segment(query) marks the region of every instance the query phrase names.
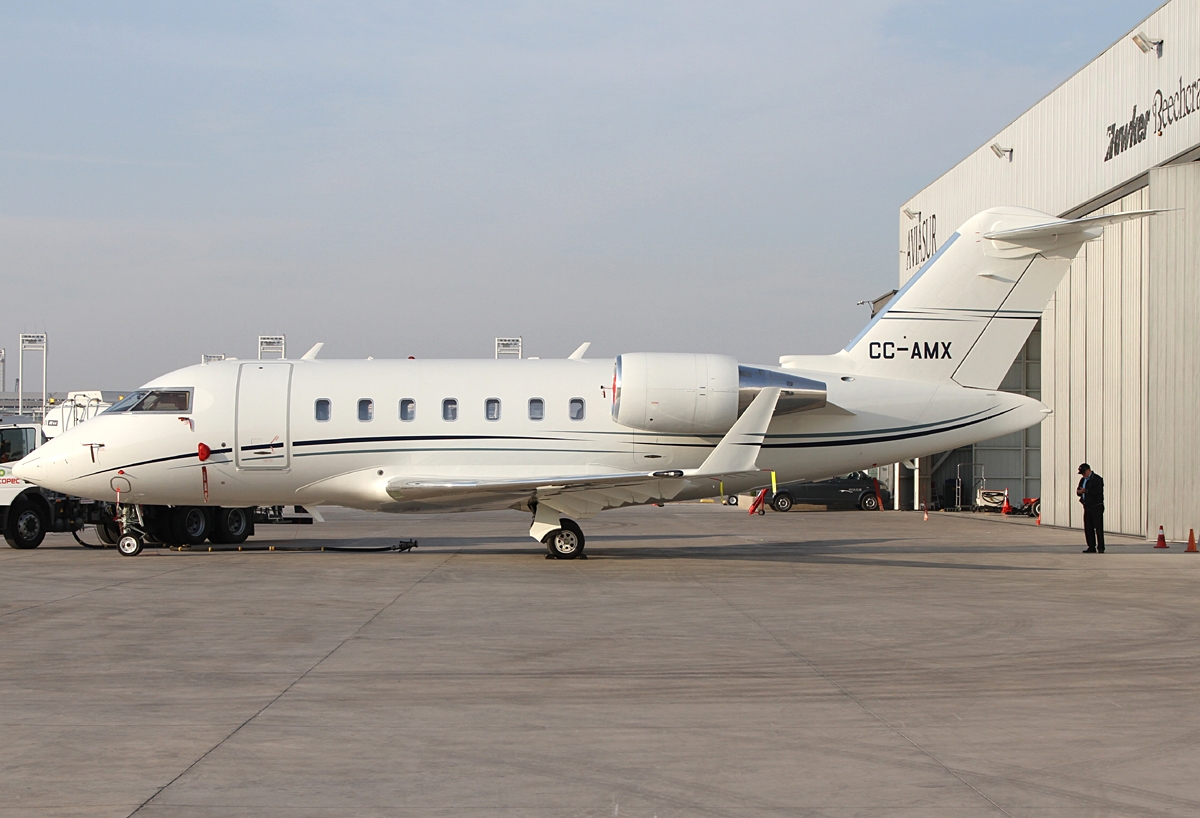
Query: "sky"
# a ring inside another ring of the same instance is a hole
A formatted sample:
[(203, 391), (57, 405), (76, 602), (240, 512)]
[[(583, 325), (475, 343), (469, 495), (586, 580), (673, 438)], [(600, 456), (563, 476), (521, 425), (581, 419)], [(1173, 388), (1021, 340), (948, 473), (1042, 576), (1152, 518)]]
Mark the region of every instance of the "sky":
[(591, 340), (590, 358), (640, 351), (717, 352), (755, 363), (843, 348), (870, 316), (857, 302), (897, 286), (897, 210), (903, 202), (988, 139), (1159, 7), (1160, 0), (729, 2), (254, 3), (119, 2), (0, 3), (0, 347), (8, 348), (8, 389), (13, 389), (20, 332), (48, 332), (50, 389), (129, 389), (209, 353), (254, 358), (258, 334), (286, 334), (290, 357), (324, 341), (323, 357), (491, 357), (495, 336), (522, 335), (527, 356), (562, 357)]

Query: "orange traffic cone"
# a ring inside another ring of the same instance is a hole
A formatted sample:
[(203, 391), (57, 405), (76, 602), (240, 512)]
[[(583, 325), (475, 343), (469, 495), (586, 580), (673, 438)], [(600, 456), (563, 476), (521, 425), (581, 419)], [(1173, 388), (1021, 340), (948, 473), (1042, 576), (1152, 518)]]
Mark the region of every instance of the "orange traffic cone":
[(1158, 548), (1169, 548), (1166, 542), (1165, 537), (1164, 528), (1160, 524), (1159, 532), (1156, 545), (1153, 547)]
[(1040, 511), (1039, 513), (1036, 520), (1036, 525), (1040, 526), (1042, 524), (1041, 521), (1041, 516)]
[(929, 519), (928, 511), (925, 505), (926, 504), (922, 504), (923, 512), (923, 520), (927, 522)]
[(1004, 497), (1004, 501), (1002, 506), (1001, 513), (1005, 515), (1008, 515), (1012, 513), (1012, 508), (1009, 502), (1008, 490), (1006, 487)]
[(1189, 529), (1189, 535), (1187, 548), (1185, 549), (1185, 553), (1200, 553), (1200, 549), (1197, 549), (1196, 541), (1194, 531), (1193, 529)]

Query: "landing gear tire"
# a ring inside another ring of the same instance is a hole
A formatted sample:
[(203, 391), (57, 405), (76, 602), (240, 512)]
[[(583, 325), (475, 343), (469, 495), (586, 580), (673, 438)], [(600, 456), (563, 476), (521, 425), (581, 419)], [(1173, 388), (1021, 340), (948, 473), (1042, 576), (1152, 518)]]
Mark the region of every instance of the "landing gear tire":
[(135, 556), (141, 553), (143, 549), (143, 543), (141, 538), (130, 535), (125, 535), (120, 538), (117, 543), (117, 550), (123, 556)]
[(774, 497), (771, 504), (775, 511), (785, 513), (791, 510), (793, 506), (793, 501), (790, 495), (781, 493)]
[(867, 511), (874, 511), (879, 510), (879, 500), (874, 494), (869, 493), (862, 495), (859, 505), (861, 509)]
[(225, 544), (238, 545), (244, 543), (251, 534), (252, 519), (249, 510), (244, 508), (220, 508), (216, 510), (214, 522), (209, 538), (214, 544)]
[(4, 532), (4, 538), (13, 549), (36, 549), (43, 541), (46, 533), (46, 522), (43, 512), (32, 502), (20, 497), (10, 508)]
[(547, 547), (549, 555), (557, 559), (574, 559), (582, 556), (585, 540), (582, 530), (574, 521), (563, 517), (560, 521), (562, 528), (553, 530), (546, 534), (542, 541)]
[(207, 539), (212, 530), (212, 520), (207, 510), (197, 507), (178, 507), (172, 512), (171, 527), (175, 538), (179, 543), (187, 545), (198, 545)]
[(109, 546), (116, 545), (121, 536), (119, 525), (114, 521), (112, 522), (99, 523), (94, 526), (97, 536), (104, 545)]
[(738, 499), (737, 495), (729, 495), (726, 499), (726, 504), (729, 506), (738, 506)]

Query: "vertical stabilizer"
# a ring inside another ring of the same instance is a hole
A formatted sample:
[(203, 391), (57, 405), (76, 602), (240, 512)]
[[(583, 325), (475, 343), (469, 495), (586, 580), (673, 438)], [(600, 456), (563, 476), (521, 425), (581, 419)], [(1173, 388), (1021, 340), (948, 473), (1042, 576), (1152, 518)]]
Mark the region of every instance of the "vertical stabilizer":
[(1151, 214), (1147, 211), (1065, 221), (1044, 213), (1024, 208), (1008, 207), (984, 210), (962, 225), (845, 350), (861, 372), (882, 377), (941, 382), (952, 380), (964, 386), (994, 389), (999, 385), (1083, 243), (1102, 235), (1104, 225)]

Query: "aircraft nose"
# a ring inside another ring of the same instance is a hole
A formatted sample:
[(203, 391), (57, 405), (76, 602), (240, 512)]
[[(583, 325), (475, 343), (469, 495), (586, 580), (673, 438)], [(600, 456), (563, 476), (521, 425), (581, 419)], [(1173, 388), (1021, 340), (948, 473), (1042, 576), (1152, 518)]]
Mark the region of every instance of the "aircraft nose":
[(69, 493), (66, 483), (75, 475), (68, 454), (69, 450), (55, 439), (43, 445), (12, 466), (12, 474), (18, 478), (55, 491)]

